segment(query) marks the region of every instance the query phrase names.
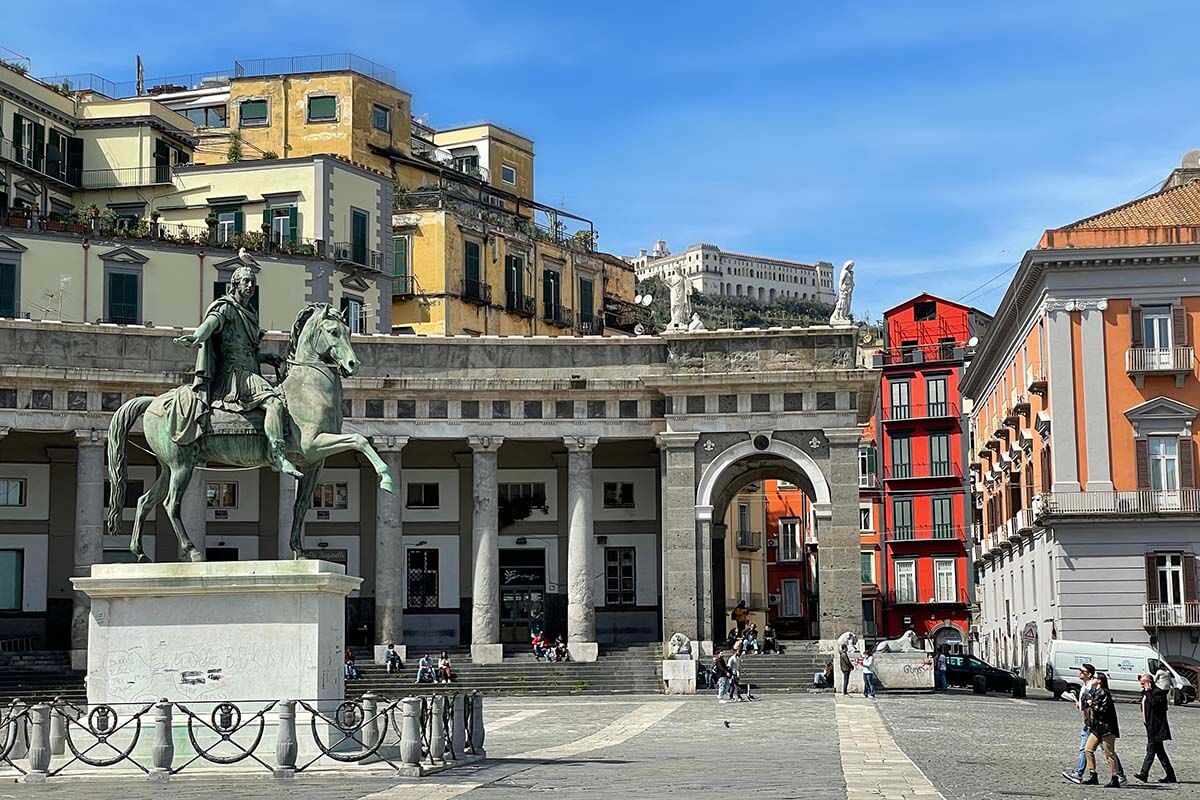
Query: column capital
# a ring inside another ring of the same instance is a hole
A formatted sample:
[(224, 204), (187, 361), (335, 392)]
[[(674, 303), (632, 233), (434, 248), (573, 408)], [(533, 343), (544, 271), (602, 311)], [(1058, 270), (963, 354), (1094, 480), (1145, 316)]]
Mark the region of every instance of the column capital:
[(863, 429), (856, 427), (848, 428), (833, 428), (824, 430), (824, 434), (831, 444), (840, 445), (847, 445), (852, 444), (857, 447), (863, 438)]
[(656, 434), (655, 440), (657, 445), (660, 449), (682, 449), (694, 447), (701, 435), (700, 432), (663, 432)]
[(105, 446), (108, 434), (107, 430), (87, 429), (76, 429), (74, 432), (77, 446)]
[(600, 438), (597, 436), (564, 436), (563, 441), (569, 452), (591, 452), (598, 443)]
[(400, 452), (410, 440), (410, 437), (404, 436), (381, 435), (372, 437), (372, 444), (375, 450), (380, 453), (391, 452)]
[(496, 452), (501, 446), (504, 440), (504, 436), (471, 436), (466, 438), (469, 445), (475, 453), (484, 452)]

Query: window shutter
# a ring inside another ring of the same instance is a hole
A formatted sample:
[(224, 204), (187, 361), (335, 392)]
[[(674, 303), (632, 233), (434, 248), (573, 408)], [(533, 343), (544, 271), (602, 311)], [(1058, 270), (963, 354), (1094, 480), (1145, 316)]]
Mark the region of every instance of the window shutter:
[(409, 241), (407, 236), (396, 236), (393, 240), (393, 253), (394, 257), (393, 270), (394, 277), (401, 278), (407, 278), (408, 274), (408, 243)]
[(1195, 451), (1193, 439), (1189, 436), (1179, 438), (1178, 453), (1179, 476), (1181, 489), (1195, 489)]
[(262, 224), (267, 232), (269, 234), (273, 234), (273, 219), (272, 221), (273, 213), (270, 208), (266, 208), (262, 213)]
[(1143, 347), (1143, 335), (1142, 312), (1141, 307), (1132, 307), (1130, 311), (1131, 339), (1131, 347), (1135, 348), (1139, 348)]
[(1151, 552), (1145, 554), (1145, 570), (1147, 603), (1155, 603), (1159, 602), (1158, 595), (1158, 580), (1156, 554)]
[(2, 264), (0, 268), (0, 316), (12, 318), (16, 317), (17, 302), (16, 293), (16, 266), (12, 264)]
[(45, 126), (35, 122), (33, 132), (33, 164), (34, 168), (40, 171), (43, 167), (44, 162), (45, 138)]
[(1172, 318), (1172, 327), (1173, 339), (1172, 346), (1177, 347), (1185, 347), (1189, 346), (1190, 342), (1188, 327), (1188, 315), (1186, 309), (1180, 305), (1176, 305), (1171, 308)]
[(1194, 554), (1188, 553), (1184, 553), (1182, 559), (1183, 564), (1184, 592), (1184, 601), (1191, 603), (1197, 602), (1197, 586), (1196, 559)]
[(244, 213), (240, 210), (234, 212), (234, 234), (242, 234), (244, 231)]
[(296, 206), (292, 206), (289, 210), (289, 237), (292, 244), (298, 243), (298, 209)]
[(1135, 439), (1135, 454), (1136, 468), (1137, 488), (1140, 490), (1149, 489), (1150, 483), (1148, 441), (1145, 437), (1139, 437)]
[(19, 114), (13, 113), (13, 133), (12, 135), (14, 147), (14, 151), (17, 156), (18, 160), (22, 160), (20, 153), (23, 143), (23, 127), (22, 123), (23, 117)]
[(83, 142), (82, 138), (74, 137), (67, 137), (67, 178), (68, 182), (75, 186), (81, 185), (82, 181), (83, 159)]

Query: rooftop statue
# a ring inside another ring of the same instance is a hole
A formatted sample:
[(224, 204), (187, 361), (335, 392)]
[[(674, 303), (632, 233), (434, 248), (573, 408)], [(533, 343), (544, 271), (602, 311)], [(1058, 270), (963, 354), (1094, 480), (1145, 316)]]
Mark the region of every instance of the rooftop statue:
[(849, 326), (853, 324), (851, 313), (852, 296), (854, 287), (854, 272), (855, 261), (847, 260), (844, 264), (840, 273), (837, 296), (834, 310), (828, 323), (833, 326)]
[[(257, 282), (251, 263), (242, 251), (243, 264), (233, 274), (226, 294), (212, 303), (194, 333), (176, 338), (175, 343), (199, 349), (192, 382), (154, 397), (136, 397), (121, 405), (110, 422), (108, 449), (110, 492), (108, 527), (113, 534), (119, 531), (126, 488), (126, 441), (134, 424), (142, 415), (146, 441), (161, 465), (158, 479), (138, 501), (130, 547), (139, 560), (147, 560), (140, 541), (143, 523), (154, 506), (162, 501), (185, 558), (202, 562), (205, 556), (190, 540), (180, 515), (183, 497), (198, 463), (209, 461), (240, 467), (267, 467), (298, 480), (290, 543), (295, 558), (304, 558), (301, 534), (316, 482), (326, 457), (355, 450), (368, 459), (378, 475), (380, 488), (391, 493), (395, 485), (386, 465), (362, 434), (342, 434), (342, 379), (353, 375), (360, 366), (351, 344), (347, 321), (326, 303), (310, 303), (298, 313), (292, 329), (286, 359), (260, 350), (264, 335), (251, 302)], [(284, 378), (274, 386), (259, 371), (263, 363), (283, 370)]]

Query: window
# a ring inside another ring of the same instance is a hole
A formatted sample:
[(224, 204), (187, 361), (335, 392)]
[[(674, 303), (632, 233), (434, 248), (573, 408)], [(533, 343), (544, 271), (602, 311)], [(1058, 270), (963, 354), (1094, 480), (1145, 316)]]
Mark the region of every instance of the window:
[(914, 303), (914, 318), (916, 322), (922, 322), (937, 320), (937, 307), (935, 302), (927, 301)]
[(344, 482), (319, 483), (314, 487), (312, 508), (316, 509), (329, 510), (348, 510), (348, 484)]
[(742, 534), (750, 532), (750, 508), (748, 503), (738, 503), (737, 525), (738, 525), (737, 531), (740, 539)]
[(391, 122), (391, 112), (389, 108), (378, 104), (373, 104), (372, 109), (372, 125), (374, 129), (381, 131), (390, 133), (392, 129)]
[(865, 598), (862, 602), (864, 630), (864, 634), (869, 637), (877, 636), (876, 613), (875, 601)]
[(892, 528), (894, 540), (909, 540), (913, 538), (914, 534), (912, 523), (912, 499), (894, 499), (892, 507), (893, 523)]
[(739, 600), (745, 600), (749, 606), (752, 584), (752, 564), (748, 561), (739, 561)]
[(1173, 554), (1159, 554), (1155, 556), (1158, 585), (1158, 602), (1173, 605), (1182, 604), (1185, 600), (1183, 589), (1184, 583), (1183, 556), (1177, 552)]
[(903, 340), (901, 343), (901, 360), (905, 363), (914, 363), (920, 360), (918, 355), (920, 352), (917, 340)]
[(952, 360), (954, 356), (956, 341), (953, 337), (941, 337), (938, 341), (938, 360)]
[(264, 222), (270, 226), (271, 241), (276, 245), (293, 244), (298, 241), (298, 209), (293, 206), (269, 208), (264, 213)]
[(632, 547), (607, 547), (605, 551), (605, 606), (636, 606), (636, 550)]
[(511, 482), (509, 483), (500, 483), (498, 487), (498, 499), (503, 502), (511, 502), (517, 500), (528, 501), (531, 508), (543, 509), (547, 508), (546, 486), (544, 482)]
[(228, 243), (236, 234), (242, 233), (243, 225), (242, 211), (231, 209), (217, 211), (217, 243), (222, 244)]
[(190, 120), (198, 127), (227, 127), (227, 111), (224, 105), (207, 107), (183, 109), (177, 112)]
[(869, 488), (875, 485), (877, 470), (877, 455), (875, 447), (863, 447), (858, 450), (859, 468), (859, 488)]
[(117, 272), (110, 272), (108, 276), (107, 286), (108, 296), (107, 321), (119, 324), (139, 324), (139, 287), (140, 277), (137, 273)]
[(23, 601), (24, 550), (14, 549), (0, 550), (0, 611), (22, 611)]
[(353, 263), (372, 267), (377, 266), (368, 262), (368, 242), (369, 214), (365, 211), (358, 209), (351, 209), (351, 259)]
[(406, 507), (421, 509), (437, 509), (440, 504), (439, 483), (409, 483), (407, 492)]
[(862, 584), (875, 584), (875, 556), (873, 550), (864, 550), (860, 552), (860, 571)]
[(929, 438), (930, 446), (930, 475), (934, 477), (943, 477), (951, 475), (951, 465), (949, 452), (950, 442), (949, 434), (942, 433), (938, 434), (931, 434)]
[(896, 585), (895, 594), (897, 603), (916, 603), (917, 593), (915, 560), (895, 560), (895, 571)]
[(1167, 306), (1142, 307), (1143, 346), (1148, 349), (1168, 349), (1172, 346), (1171, 327), (1171, 308)]
[(479, 167), (479, 157), (476, 153), (469, 155), (465, 155), (455, 156), (453, 160), (453, 166), (455, 170), (467, 174), (477, 176), (481, 175)]
[(934, 497), (931, 501), (932, 519), (933, 527), (932, 536), (936, 539), (954, 539), (954, 532), (952, 506), (952, 499), (948, 497)]
[(338, 121), (337, 96), (327, 95), (309, 96), (307, 103), (307, 123)]
[[(394, 235), (393, 240), (393, 277), (401, 280), (406, 284), (411, 271), (410, 254), (410, 237), (406, 235)], [(399, 285), (394, 288), (394, 292), (398, 289), (405, 292), (413, 291), (406, 285)]]
[(910, 385), (908, 381), (890, 381), (890, 418), (896, 420), (907, 419), (911, 417), (910, 393)]
[(236, 509), (238, 505), (238, 484), (234, 482), (208, 482), (206, 488), (206, 507), (212, 509)]
[(546, 268), (543, 272), (543, 286), (544, 318), (551, 320), (558, 320), (561, 315), (560, 309), (561, 305), (561, 274), (556, 270)]
[(26, 480), (21, 478), (0, 478), (0, 507), (25, 507), (27, 502), (26, 489)]
[(799, 523), (798, 519), (780, 519), (778, 525), (779, 538), (778, 545), (778, 561), (795, 561), (800, 560), (800, 544)]
[(580, 278), (578, 282), (579, 287), (578, 308), (580, 322), (589, 324), (593, 322), (594, 292), (594, 281), (589, 278)]
[(801, 615), (800, 598), (800, 581), (797, 579), (784, 579), (781, 583), (782, 596), (781, 599), (781, 617), (797, 617)]
[(18, 300), (16, 288), (17, 266), (11, 263), (0, 263), (0, 317), (16, 318), (18, 314)]
[[(956, 599), (955, 559), (934, 559), (934, 565), (936, 601), (940, 603), (953, 603)], [(1022, 580), (1022, 590), (1025, 584)]]
[(635, 507), (634, 492), (634, 484), (630, 482), (604, 482), (603, 487), (603, 502), (604, 508), (631, 508)]
[(481, 278), (481, 246), (477, 241), (465, 240), (464, 245), (464, 276), (465, 280), (464, 295), (476, 299), (482, 299)]
[(366, 330), (366, 308), (361, 298), (357, 298), (349, 296), (342, 296), (340, 305), (342, 314), (346, 320), (351, 334), (363, 334)]
[(247, 100), (240, 103), (239, 110), (239, 127), (269, 126), (268, 109), (267, 100)]
[(412, 548), (407, 551), (406, 561), (407, 575), (407, 605), (408, 609), (439, 608), (438, 573), (438, 550), (433, 548)]
[(1155, 491), (1176, 491), (1180, 488), (1178, 472), (1178, 445), (1179, 441), (1177, 437), (1157, 436), (1150, 436), (1148, 442), (1150, 477), (1150, 488)]
[(517, 186), (517, 173), (515, 168), (509, 165), (505, 164), (501, 166), (501, 179), (503, 183), (513, 186)]
[(891, 478), (908, 478), (912, 476), (910, 438), (907, 436), (893, 438), (891, 449)]
[(927, 417), (938, 417), (947, 416), (949, 411), (946, 392), (947, 382), (945, 377), (928, 378), (926, 383), (927, 399)]

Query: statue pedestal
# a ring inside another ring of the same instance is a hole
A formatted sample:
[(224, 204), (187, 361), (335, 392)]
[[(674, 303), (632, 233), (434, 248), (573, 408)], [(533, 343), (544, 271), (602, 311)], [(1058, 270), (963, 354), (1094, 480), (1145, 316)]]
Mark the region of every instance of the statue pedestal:
[(174, 701), (264, 700), (341, 700), (343, 696), (345, 597), (360, 586), (361, 578), (347, 576), (342, 566), (320, 560), (220, 562), (93, 565), (90, 577), (72, 579), (75, 588), (91, 597), (87, 659), (88, 703), (152, 702), (164, 697)]
[(666, 685), (666, 694), (696, 694), (697, 688), (697, 673), (698, 661), (689, 657), (667, 659), (662, 661), (662, 672), (663, 680)]

